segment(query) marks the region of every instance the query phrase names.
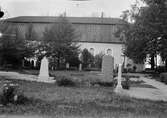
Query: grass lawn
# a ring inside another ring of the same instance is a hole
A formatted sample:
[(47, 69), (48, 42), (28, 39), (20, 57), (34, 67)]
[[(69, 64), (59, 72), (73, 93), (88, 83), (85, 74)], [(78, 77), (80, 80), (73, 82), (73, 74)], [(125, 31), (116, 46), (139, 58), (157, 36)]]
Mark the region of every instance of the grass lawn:
[[(44, 115), (58, 117), (91, 117), (100, 118), (104, 117), (117, 118), (121, 117), (126, 118), (155, 118), (159, 117), (162, 118), (166, 118), (167, 112), (167, 102), (163, 102), (161, 101), (157, 102), (146, 100), (141, 100), (127, 97), (123, 96), (119, 96), (114, 93), (112, 87), (89, 86), (67, 87), (59, 87), (54, 84), (50, 84), (33, 82), (18, 80), (9, 80), (20, 85), (20, 87), (24, 92), (24, 94), (30, 99), (23, 105), (14, 105), (10, 104), (7, 106), (0, 106), (0, 114), (19, 114), (40, 115)], [(65, 76), (74, 76), (80, 78), (85, 79), (85, 74), (90, 78), (92, 77), (96, 78), (97, 73), (90, 74), (86, 73), (76, 73), (66, 72)], [(4, 77), (0, 77), (1, 81), (0, 82), (0, 87), (1, 89), (3, 84), (8, 79)], [(61, 72), (57, 72), (56, 75), (61, 74)]]

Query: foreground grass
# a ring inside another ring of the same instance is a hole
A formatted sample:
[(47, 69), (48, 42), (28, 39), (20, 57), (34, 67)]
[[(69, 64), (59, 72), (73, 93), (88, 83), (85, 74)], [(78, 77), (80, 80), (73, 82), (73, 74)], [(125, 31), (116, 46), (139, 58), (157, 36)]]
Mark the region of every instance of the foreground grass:
[[(8, 106), (4, 106), (0, 107), (0, 114), (17, 114), (40, 115), (55, 116), (59, 117), (63, 116), (80, 117), (96, 117), (100, 118), (104, 117), (117, 118), (121, 117), (126, 118), (155, 118), (159, 117), (162, 118), (166, 118), (167, 112), (167, 103), (161, 101), (157, 102), (146, 100), (141, 100), (124, 96), (119, 96), (114, 93), (112, 87), (89, 86), (63, 87), (59, 87), (54, 84), (49, 84), (33, 82), (28, 81), (16, 80), (9, 80), (20, 85), (21, 90), (23, 90), (25, 95), (29, 100), (24, 103), (26, 104), (20, 105), (15, 105), (9, 104)], [(63, 75), (73, 77), (86, 81), (92, 81), (100, 79), (97, 73), (79, 72), (81, 73), (75, 72), (63, 72), (58, 71), (53, 73), (58, 77)], [(9, 79), (4, 77), (0, 77), (0, 93), (2, 93), (2, 85)]]
[[(8, 106), (4, 106), (0, 107), (0, 114), (25, 114), (38, 115), (60, 116), (87, 117), (126, 117), (147, 117), (154, 118), (158, 117), (165, 118), (167, 114), (167, 103), (159, 101), (160, 102), (155, 102), (147, 100), (140, 100), (123, 96), (119, 96), (114, 93), (111, 87), (106, 87), (108, 88), (102, 87), (59, 87), (53, 84), (49, 84), (33, 82), (17, 80), (8, 80), (19, 84), (21, 89), (23, 90), (25, 95), (30, 99), (24, 103), (26, 104), (20, 105), (15, 105), (9, 104)], [(6, 80), (6, 78), (2, 77), (1, 78), (0, 87)]]

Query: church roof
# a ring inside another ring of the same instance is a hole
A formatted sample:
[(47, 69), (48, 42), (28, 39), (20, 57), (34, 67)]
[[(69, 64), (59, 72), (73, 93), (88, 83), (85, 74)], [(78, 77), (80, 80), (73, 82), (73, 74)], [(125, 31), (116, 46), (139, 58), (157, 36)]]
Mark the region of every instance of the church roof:
[[(118, 18), (108, 18), (92, 17), (68, 17), (66, 18), (70, 21), (69, 22), (76, 24), (74, 23), (79, 24), (102, 24), (105, 25), (103, 24), (111, 25), (118, 24), (122, 25), (120, 24), (124, 24), (126, 23), (122, 20)], [(46, 16), (18, 16), (20, 17), (9, 18), (5, 20), (5, 21), (17, 23), (53, 23), (58, 21), (58, 19), (57, 21), (58, 17)]]
[[(113, 25), (124, 25), (125, 23), (126, 22), (118, 18), (106, 18), (88, 17), (66, 17), (68, 21), (72, 23), (73, 24), (84, 24), (88, 26), (87, 24), (95, 24), (96, 26), (98, 25), (102, 25), (99, 27), (94, 28), (92, 27), (88, 27), (88, 29), (83, 29), (87, 27), (78, 27), (76, 31), (82, 32), (81, 33), (81, 38), (76, 39), (76, 41), (81, 42), (99, 43), (117, 43), (122, 44), (123, 42), (123, 41), (122, 37), (116, 36), (114, 36), (115, 28), (113, 28)], [(21, 23), (25, 24), (32, 23), (37, 24), (35, 23), (45, 24), (49, 24), (59, 22), (58, 17), (44, 16), (19, 16), (21, 17), (17, 17), (5, 19), (5, 21), (9, 22), (10, 23), (16, 23), (20, 24)], [(42, 27), (38, 27), (38, 25), (35, 29), (38, 31), (43, 32), (42, 29)], [(93, 32), (89, 30), (91, 29), (89, 28), (93, 28)], [(23, 31), (22, 28), (21, 31)], [(41, 34), (40, 36), (42, 36)]]

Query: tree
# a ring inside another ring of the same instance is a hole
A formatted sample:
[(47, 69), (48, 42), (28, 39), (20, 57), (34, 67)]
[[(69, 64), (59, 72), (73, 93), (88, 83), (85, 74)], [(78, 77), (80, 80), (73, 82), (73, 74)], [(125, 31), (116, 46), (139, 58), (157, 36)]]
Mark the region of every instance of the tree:
[(100, 53), (96, 55), (95, 55), (94, 59), (95, 63), (95, 67), (101, 69), (102, 65), (102, 61), (104, 54), (105, 53), (100, 52), (102, 53)]
[(24, 60), (24, 57), (28, 57), (32, 56), (32, 51), (31, 53), (30, 48), (27, 44), (26, 40), (20, 37), (19, 34), (19, 27), (15, 25), (7, 23), (3, 23), (2, 25), (1, 23), (1, 27), (0, 32), (2, 32), (2, 37), (0, 39), (0, 50), (1, 64), (4, 65), (11, 64), (16, 68), (21, 67), (22, 61), (23, 58)]
[(34, 29), (33, 24), (29, 24), (26, 31), (25, 32), (25, 37), (24, 42), (25, 40), (25, 46), (27, 49), (25, 53), (25, 56), (23, 57), (31, 58), (29, 57), (34, 57), (35, 56), (35, 52), (38, 48), (39, 42), (37, 39), (38, 38), (37, 34)]
[(94, 57), (86, 48), (82, 51), (82, 55), (81, 59), (83, 64), (83, 68), (87, 68), (88, 66), (89, 65), (93, 63), (94, 61)]
[(149, 55), (151, 58), (151, 66), (153, 70), (154, 68), (154, 63), (155, 65), (154, 58), (157, 54), (161, 54), (164, 60), (166, 59), (164, 49), (165, 51), (167, 47), (164, 42), (164, 41), (167, 37), (166, 38), (167, 26), (167, 20), (166, 22), (167, 14), (167, 8), (166, 1), (164, 0), (142, 0), (146, 5), (143, 7), (138, 7), (138, 5), (137, 4), (133, 5), (131, 10), (127, 10), (123, 15), (124, 20), (128, 21), (131, 21), (131, 23), (122, 29), (125, 31), (126, 39), (126, 49), (125, 54), (136, 62), (140, 62), (140, 63), (144, 61), (147, 55)]
[(61, 16), (57, 19), (57, 22), (53, 24), (50, 28), (46, 28), (44, 33), (43, 34), (44, 37), (42, 38), (44, 39), (42, 44), (40, 45), (43, 45), (45, 51), (47, 56), (52, 57), (57, 64), (57, 68), (61, 67), (60, 66), (61, 61), (62, 62), (64, 63), (70, 61), (68, 60), (73, 58), (71, 57), (78, 57), (79, 51), (79, 46), (75, 43), (74, 42), (77, 37), (75, 30), (65, 17)]
[[(25, 38), (26, 46), (28, 50), (26, 50), (25, 55), (24, 57), (25, 57), (29, 58), (33, 57), (33, 58), (37, 56), (37, 53), (36, 53), (39, 47), (39, 43), (37, 34), (34, 29), (34, 27), (32, 23), (30, 23), (29, 25), (28, 23), (27, 29), (25, 31), (25, 37), (24, 35)], [(29, 67), (33, 68), (33, 65), (31, 64), (27, 64), (27, 66), (31, 66)], [(25, 58), (24, 59), (23, 57), (23, 61), (25, 61)]]

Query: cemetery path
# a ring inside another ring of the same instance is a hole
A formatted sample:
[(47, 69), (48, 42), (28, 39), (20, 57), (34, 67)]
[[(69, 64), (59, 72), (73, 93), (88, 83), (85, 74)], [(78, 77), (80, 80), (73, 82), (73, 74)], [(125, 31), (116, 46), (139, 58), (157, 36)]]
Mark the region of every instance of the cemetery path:
[(145, 99), (156, 100), (163, 101), (167, 101), (167, 85), (166, 85), (163, 83), (155, 80), (148, 76), (144, 74), (130, 74), (133, 75), (141, 77), (139, 79), (144, 81), (145, 83), (154, 87), (156, 88), (145, 88), (131, 87), (129, 91), (126, 91), (129, 95), (133, 97)]
[(147, 77), (142, 77), (142, 80), (151, 85), (157, 88), (167, 96), (167, 85), (163, 83), (150, 78), (150, 77), (145, 78)]

